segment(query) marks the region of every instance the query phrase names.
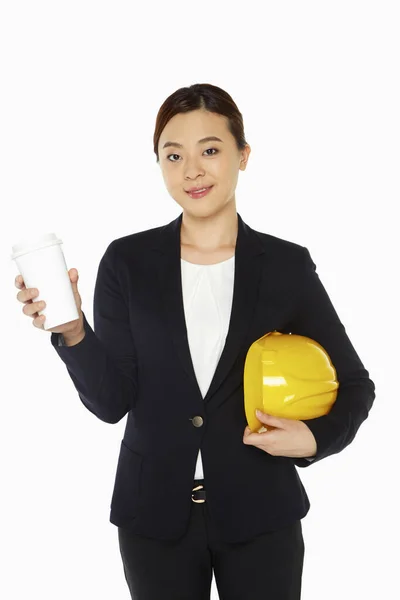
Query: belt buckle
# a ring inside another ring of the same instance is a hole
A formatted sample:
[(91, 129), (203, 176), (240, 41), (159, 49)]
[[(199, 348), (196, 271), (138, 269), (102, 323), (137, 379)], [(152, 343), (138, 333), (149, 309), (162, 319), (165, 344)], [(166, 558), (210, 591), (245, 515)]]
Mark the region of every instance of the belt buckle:
[[(199, 499), (197, 500), (193, 498), (193, 493), (192, 495), (192, 501), (196, 503), (203, 503), (207, 500), (203, 499)], [(197, 490), (201, 489), (205, 486), (202, 485), (200, 485), (192, 489), (192, 493), (193, 492)]]

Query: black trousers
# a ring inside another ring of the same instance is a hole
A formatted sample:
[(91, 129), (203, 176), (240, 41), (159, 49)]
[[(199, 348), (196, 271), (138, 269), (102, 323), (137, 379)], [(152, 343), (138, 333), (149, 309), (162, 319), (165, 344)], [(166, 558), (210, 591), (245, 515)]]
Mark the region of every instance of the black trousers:
[[(192, 502), (191, 518), (186, 534), (177, 541), (157, 540), (134, 534), (127, 529), (118, 527), (118, 536), (125, 577), (133, 600), (210, 600), (213, 572), (220, 600), (300, 600), (304, 553), (304, 544), (300, 519), (288, 527), (260, 535), (250, 541), (235, 543), (224, 543), (218, 539), (206, 502), (200, 503)], [(195, 480), (193, 487), (204, 484), (204, 480)]]

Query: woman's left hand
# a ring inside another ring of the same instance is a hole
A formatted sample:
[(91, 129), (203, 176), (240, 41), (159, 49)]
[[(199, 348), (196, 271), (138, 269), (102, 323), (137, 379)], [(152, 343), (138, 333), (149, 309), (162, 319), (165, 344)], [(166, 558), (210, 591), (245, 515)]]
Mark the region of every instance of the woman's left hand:
[(274, 456), (282, 456), (296, 458), (306, 457), (310, 458), (316, 454), (317, 450), (317, 445), (314, 435), (305, 423), (299, 420), (274, 417), (262, 412), (257, 417), (265, 426), (273, 428), (261, 433), (254, 432), (247, 426), (244, 432), (243, 443), (253, 445)]

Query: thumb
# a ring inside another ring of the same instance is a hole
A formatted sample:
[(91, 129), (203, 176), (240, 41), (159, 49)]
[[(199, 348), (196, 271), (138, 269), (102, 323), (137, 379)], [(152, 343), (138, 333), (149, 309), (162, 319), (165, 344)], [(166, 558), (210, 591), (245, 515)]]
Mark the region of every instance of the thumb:
[(79, 275), (77, 269), (73, 268), (69, 270), (69, 275), (74, 291), (77, 291), (77, 284), (79, 277)]
[(81, 308), (82, 302), (79, 291), (78, 290), (78, 283), (79, 275), (77, 269), (74, 269), (74, 268), (69, 270), (69, 274), (73, 292), (74, 294), (78, 310), (82, 309)]
[(263, 412), (258, 410), (256, 410), (256, 416), (261, 422), (271, 426), (274, 427), (283, 428), (285, 424), (285, 419), (277, 417), (274, 416)]

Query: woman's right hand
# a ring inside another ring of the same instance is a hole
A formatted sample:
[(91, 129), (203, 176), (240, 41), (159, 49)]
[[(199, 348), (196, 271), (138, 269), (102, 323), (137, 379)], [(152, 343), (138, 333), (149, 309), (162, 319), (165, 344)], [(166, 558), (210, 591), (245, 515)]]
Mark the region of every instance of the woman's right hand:
[[(42, 329), (45, 321), (44, 315), (39, 316), (38, 311), (45, 308), (45, 301), (33, 302), (32, 298), (37, 297), (40, 291), (35, 288), (26, 288), (22, 275), (18, 275), (15, 279), (15, 286), (20, 290), (17, 295), (17, 300), (24, 304), (22, 311), (24, 314), (33, 318), (33, 325), (38, 328)], [(71, 269), (68, 271), (74, 294), (75, 300), (79, 315), (78, 319), (60, 325), (46, 330), (50, 332), (59, 333), (71, 338), (80, 336), (84, 332), (83, 317), (81, 307), (82, 301), (77, 287), (77, 283), (79, 276), (76, 269)]]

